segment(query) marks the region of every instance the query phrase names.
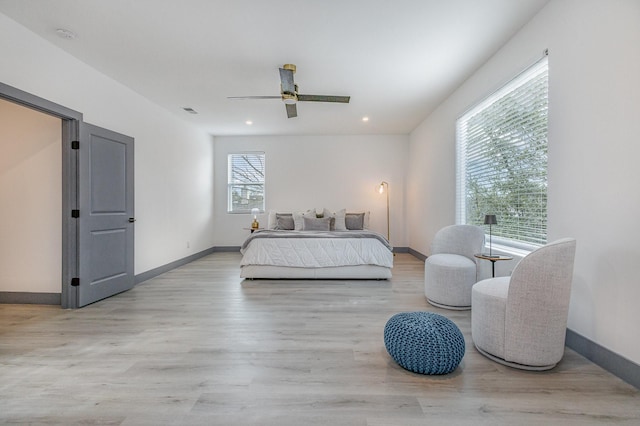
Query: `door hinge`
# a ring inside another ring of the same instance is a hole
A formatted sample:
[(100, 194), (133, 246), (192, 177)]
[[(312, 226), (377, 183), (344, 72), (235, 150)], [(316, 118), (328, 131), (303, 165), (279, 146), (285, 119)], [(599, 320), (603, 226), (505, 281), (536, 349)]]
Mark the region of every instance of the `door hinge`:
[(71, 279), (71, 286), (78, 287), (80, 283), (80, 281), (78, 277), (76, 277)]
[(80, 146), (80, 145), (79, 141), (76, 140), (71, 142), (71, 148), (74, 150), (78, 150)]
[(80, 214), (80, 211), (77, 209), (73, 209), (75, 210), (72, 210), (71, 214), (72, 218), (79, 218)]

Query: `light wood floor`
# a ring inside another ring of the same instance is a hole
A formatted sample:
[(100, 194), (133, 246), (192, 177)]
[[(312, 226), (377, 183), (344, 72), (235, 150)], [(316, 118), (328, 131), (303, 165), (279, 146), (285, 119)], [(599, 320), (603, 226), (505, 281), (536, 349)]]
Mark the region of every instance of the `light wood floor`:
[[(470, 337), (470, 311), (446, 311), (427, 305), (423, 293), (423, 263), (407, 254), (396, 255), (392, 281), (242, 281), (239, 277), (239, 253), (216, 253), (146, 282), (127, 292), (75, 311), (48, 306), (0, 305), (0, 424), (215, 425), (541, 425), (640, 424), (640, 392), (567, 348), (563, 361), (555, 369), (543, 373), (525, 372), (498, 365), (476, 352)], [(437, 312), (453, 320), (466, 336), (466, 353), (459, 368), (447, 376), (423, 376), (403, 370), (387, 355), (382, 338), (385, 323), (394, 313), (419, 310)]]

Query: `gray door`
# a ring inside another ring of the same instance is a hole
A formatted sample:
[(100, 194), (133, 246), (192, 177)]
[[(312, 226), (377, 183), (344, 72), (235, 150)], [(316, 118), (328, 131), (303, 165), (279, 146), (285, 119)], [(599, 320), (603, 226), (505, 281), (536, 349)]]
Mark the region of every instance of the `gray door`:
[(79, 270), (78, 297), (78, 308), (132, 288), (134, 284), (134, 192), (133, 179), (134, 163), (133, 138), (81, 122), (78, 170), (79, 244), (78, 258)]

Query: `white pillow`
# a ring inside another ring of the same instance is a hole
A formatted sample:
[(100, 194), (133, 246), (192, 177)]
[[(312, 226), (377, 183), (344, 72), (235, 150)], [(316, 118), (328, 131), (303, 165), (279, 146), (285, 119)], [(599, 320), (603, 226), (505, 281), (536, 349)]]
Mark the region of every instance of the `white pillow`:
[(338, 231), (345, 231), (347, 230), (345, 222), (346, 209), (340, 210), (332, 214), (328, 209), (324, 208), (323, 211), (323, 217), (334, 217), (334, 225), (333, 230)]
[(268, 222), (267, 229), (271, 229), (270, 230), (274, 229), (277, 223), (276, 215), (276, 211), (274, 210), (269, 210), (268, 215)]
[(316, 214), (315, 209), (311, 209), (304, 212), (295, 212), (293, 213), (294, 225), (294, 230), (299, 231), (303, 230), (303, 218), (304, 216), (309, 217), (316, 218)]

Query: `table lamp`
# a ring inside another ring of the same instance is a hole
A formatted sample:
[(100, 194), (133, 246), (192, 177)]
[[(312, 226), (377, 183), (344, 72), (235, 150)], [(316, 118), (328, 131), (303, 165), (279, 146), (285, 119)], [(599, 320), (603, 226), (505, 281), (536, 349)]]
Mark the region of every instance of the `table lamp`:
[(490, 248), (489, 257), (494, 257), (492, 253), (492, 226), (493, 224), (497, 224), (497, 220), (496, 215), (492, 214), (486, 214), (484, 220), (484, 225), (488, 224), (490, 227)]
[(261, 211), (257, 208), (252, 208), (251, 213), (253, 216), (253, 221), (251, 225), (251, 227), (254, 231), (255, 230), (259, 228), (259, 223), (257, 219), (257, 216), (260, 212)]

